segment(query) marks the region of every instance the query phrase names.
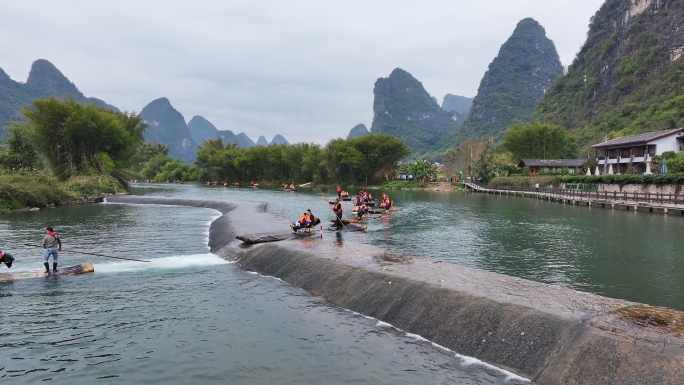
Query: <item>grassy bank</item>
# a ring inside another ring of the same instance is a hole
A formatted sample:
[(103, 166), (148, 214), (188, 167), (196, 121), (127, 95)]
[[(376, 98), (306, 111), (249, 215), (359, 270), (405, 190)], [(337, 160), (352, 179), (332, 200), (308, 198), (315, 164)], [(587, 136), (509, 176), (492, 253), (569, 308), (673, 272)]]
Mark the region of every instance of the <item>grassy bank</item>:
[(411, 181), (392, 181), (375, 187), (378, 189), (422, 189), (431, 186), (427, 185), (417, 184)]
[(28, 174), (0, 174), (0, 211), (5, 212), (18, 209), (40, 207), (51, 205), (65, 204), (74, 199), (92, 196), (99, 196), (105, 193), (122, 192), (126, 190), (114, 179), (101, 176), (81, 176), (73, 177), (65, 181), (60, 181), (54, 177), (36, 173)]

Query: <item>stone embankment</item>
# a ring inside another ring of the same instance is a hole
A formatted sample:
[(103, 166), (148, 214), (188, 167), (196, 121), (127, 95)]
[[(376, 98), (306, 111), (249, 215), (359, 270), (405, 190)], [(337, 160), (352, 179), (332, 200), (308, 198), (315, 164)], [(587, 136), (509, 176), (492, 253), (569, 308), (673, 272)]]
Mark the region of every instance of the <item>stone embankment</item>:
[(240, 219), (240, 232), (259, 233), (283, 228), (287, 224), (248, 204), (147, 197), (112, 197), (111, 202), (177, 205), (212, 208), (224, 214), (211, 224), (209, 244), (213, 252), (227, 259), (238, 259), (241, 268), (282, 279), (334, 304), (391, 324), (407, 332), (417, 334), (459, 353), (477, 358), (543, 384), (684, 384), (684, 313), (677, 311), (628, 302), (427, 259), (393, 253), (372, 246), (347, 242), (333, 235), (319, 239), (313, 238), (247, 247), (235, 241), (235, 230), (229, 225)]

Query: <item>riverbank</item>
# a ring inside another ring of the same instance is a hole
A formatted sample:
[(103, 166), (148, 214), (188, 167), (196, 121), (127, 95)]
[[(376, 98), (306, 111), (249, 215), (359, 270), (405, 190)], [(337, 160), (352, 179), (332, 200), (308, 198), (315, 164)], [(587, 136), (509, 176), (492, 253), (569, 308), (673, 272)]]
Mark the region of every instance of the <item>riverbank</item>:
[(212, 252), (225, 258), (237, 258), (244, 269), (279, 278), (337, 305), (391, 324), (407, 332), (422, 336), (457, 353), (477, 358), (543, 384), (579, 383), (632, 384), (654, 383), (675, 384), (684, 382), (684, 361), (682, 331), (684, 313), (617, 300), (526, 280), (402, 254), (391, 253), (376, 247), (348, 242), (330, 235), (322, 241), (314, 238), (253, 247), (239, 247), (229, 222), (240, 220), (240, 233), (266, 232), (284, 228), (287, 222), (254, 207), (211, 201), (128, 196), (112, 198), (111, 202), (161, 204), (213, 208), (224, 214), (210, 225), (209, 244)]
[(61, 181), (54, 177), (36, 173), (30, 174), (0, 174), (0, 212), (7, 212), (15, 210), (22, 210), (40, 208), (56, 205), (76, 204), (102, 202), (105, 194), (121, 193), (127, 191), (113, 178), (98, 176), (78, 176), (65, 181)]

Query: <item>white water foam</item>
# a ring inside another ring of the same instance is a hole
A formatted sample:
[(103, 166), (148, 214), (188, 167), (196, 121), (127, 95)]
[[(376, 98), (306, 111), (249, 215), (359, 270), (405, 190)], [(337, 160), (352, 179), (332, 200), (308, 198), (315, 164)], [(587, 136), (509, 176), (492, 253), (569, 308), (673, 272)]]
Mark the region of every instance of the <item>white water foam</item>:
[(190, 267), (206, 266), (210, 266), (234, 263), (235, 262), (229, 262), (213, 254), (208, 253), (206, 254), (201, 254), (163, 257), (151, 259), (149, 263), (138, 262), (134, 261), (128, 261), (109, 263), (100, 263), (94, 264), (95, 273), (113, 273), (128, 272), (152, 269), (182, 269)]

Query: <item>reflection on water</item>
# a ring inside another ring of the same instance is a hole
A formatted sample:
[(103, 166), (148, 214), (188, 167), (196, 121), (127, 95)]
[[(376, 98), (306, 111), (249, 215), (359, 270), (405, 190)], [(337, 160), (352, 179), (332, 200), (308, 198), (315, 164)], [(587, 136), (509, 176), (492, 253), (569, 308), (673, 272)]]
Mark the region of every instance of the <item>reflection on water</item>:
[[(0, 283), (0, 382), (11, 384), (35, 384), (41, 381), (62, 384), (118, 383), (183, 384), (299, 384), (303, 383), (432, 384), (514, 384), (524, 382), (501, 371), (460, 358), (429, 343), (371, 319), (334, 307), (278, 280), (245, 272), (208, 252), (206, 246), (208, 224), (217, 214), (213, 210), (159, 206), (106, 204), (62, 208), (34, 213), (13, 214), (0, 218), (0, 234), (18, 258), (18, 269), (40, 267), (40, 250), (17, 246), (42, 239), (42, 229), (47, 223), (56, 227), (69, 247), (151, 260), (151, 263), (94, 259), (96, 273), (72, 277), (51, 277)], [(63, 264), (81, 263), (87, 257), (63, 253)]]
[[(678, 249), (678, 238), (684, 228), (684, 218), (654, 214), (617, 211), (600, 208), (577, 207), (533, 199), (516, 197), (429, 191), (392, 190), (386, 191), (403, 211), (368, 222), (368, 230), (363, 233), (346, 233), (343, 239), (392, 248), (397, 251), (487, 270), (618, 298), (684, 310), (684, 259)], [(267, 210), (282, 218), (295, 219), (299, 211), (310, 208), (325, 220), (332, 219), (327, 204), (316, 190), (301, 188), (294, 194), (274, 190), (228, 189), (189, 185), (141, 185), (137, 193), (266, 202)], [(343, 202), (346, 216), (350, 211), (350, 202)], [(325, 193), (332, 198), (335, 191), (328, 189)], [(382, 191), (370, 191), (378, 197)]]

